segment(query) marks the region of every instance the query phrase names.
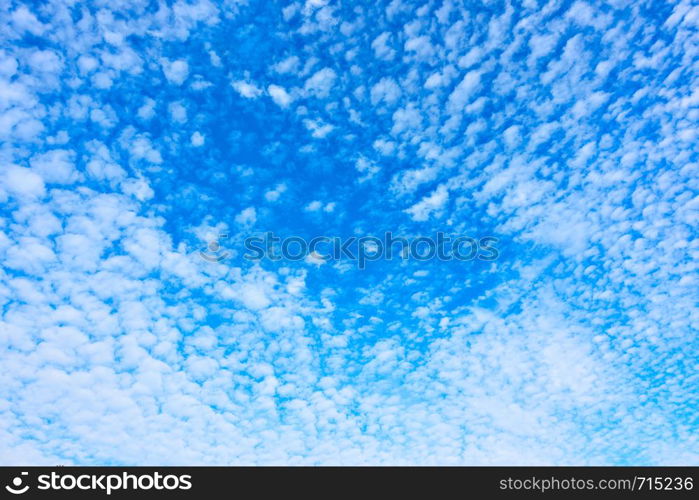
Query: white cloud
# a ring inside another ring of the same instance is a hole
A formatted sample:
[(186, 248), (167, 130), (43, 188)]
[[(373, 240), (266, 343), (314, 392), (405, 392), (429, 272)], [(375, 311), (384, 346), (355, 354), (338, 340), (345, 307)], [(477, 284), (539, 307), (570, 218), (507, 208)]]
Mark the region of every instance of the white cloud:
[(335, 211), (336, 206), (335, 202), (324, 203), (318, 200), (314, 200), (306, 205), (304, 208), (305, 211), (310, 212), (318, 212), (322, 210), (327, 213), (331, 213)]
[(319, 120), (313, 120), (307, 119), (302, 121), (306, 127), (313, 134), (311, 134), (314, 138), (321, 139), (325, 137), (334, 130), (334, 126), (325, 123)]
[(319, 211), (322, 207), (323, 205), (321, 201), (315, 200), (306, 205), (304, 209), (306, 211), (314, 212)]
[(255, 310), (262, 309), (270, 305), (271, 302), (266, 293), (264, 285), (258, 284), (251, 284), (244, 284), (240, 289), (240, 299), (246, 307)]
[(396, 54), (395, 50), (389, 46), (389, 41), (391, 36), (391, 32), (384, 32), (375, 38), (372, 42), (372, 48), (374, 51), (375, 57), (382, 60), (389, 61), (393, 60)]
[(262, 89), (261, 89), (252, 83), (241, 80), (231, 82), (232, 87), (243, 97), (250, 99), (255, 99), (259, 97), (262, 93)]
[(375, 105), (383, 102), (389, 105), (396, 103), (399, 99), (401, 95), (400, 87), (397, 84), (391, 77), (384, 77), (371, 88), (371, 103)]
[(280, 61), (272, 66), (273, 71), (282, 74), (296, 73), (300, 64), (300, 59), (296, 56), (291, 56), (281, 61)]
[(306, 80), (304, 88), (307, 92), (318, 98), (324, 98), (328, 97), (335, 83), (337, 76), (335, 72), (330, 68), (324, 68), (319, 70)]
[(99, 141), (93, 140), (86, 145), (90, 155), (86, 165), (87, 171), (90, 176), (99, 180), (120, 181), (127, 177), (125, 170), (118, 165), (112, 157), (109, 151), (105, 145)]
[(155, 110), (156, 102), (152, 99), (146, 98), (143, 105), (138, 109), (137, 114), (138, 117), (144, 120), (148, 120), (152, 119), (155, 114), (154, 108)]
[(285, 184), (283, 183), (277, 185), (274, 189), (270, 190), (265, 193), (265, 199), (270, 202), (274, 202), (278, 200), (283, 193), (286, 192), (287, 188)]
[(163, 71), (168, 81), (176, 85), (182, 85), (189, 75), (189, 67), (187, 61), (183, 60), (177, 60), (171, 61), (164, 58), (160, 60)]
[(147, 136), (138, 134), (132, 138), (129, 134), (125, 134), (122, 140), (128, 144), (128, 148), (133, 158), (140, 161), (142, 159), (154, 164), (159, 164), (163, 162), (162, 157), (159, 151), (155, 149), (151, 141)]
[(287, 108), (293, 100), (291, 96), (283, 87), (272, 84), (268, 86), (268, 92), (276, 104), (283, 108)]
[(13, 11), (11, 17), (14, 26), (19, 32), (27, 31), (36, 36), (42, 35), (46, 29), (46, 26), (40, 22), (34, 14), (24, 5), (20, 5), (17, 9)]
[(449, 96), (448, 104), (448, 108), (452, 113), (460, 112), (463, 108), (471, 99), (480, 86), (481, 76), (481, 71), (474, 70), (467, 73)]
[(373, 162), (362, 156), (360, 156), (355, 163), (355, 167), (359, 173), (365, 174), (359, 179), (359, 182), (364, 182), (370, 179), (378, 173), (382, 169)]
[(129, 178), (121, 183), (122, 190), (125, 194), (130, 195), (141, 201), (145, 201), (152, 198), (154, 196), (154, 192), (145, 179), (141, 178)]
[(507, 128), (503, 133), (503, 137), (506, 145), (511, 148), (518, 146), (521, 141), (520, 132), (521, 127), (514, 125)]
[(435, 50), (431, 43), (429, 36), (424, 35), (408, 39), (405, 43), (404, 46), (405, 51), (409, 53), (413, 52), (418, 59), (428, 60), (435, 54)]
[(38, 197), (44, 195), (45, 191), (44, 183), (41, 176), (29, 169), (13, 165), (5, 168), (2, 177), (2, 185), (4, 189), (17, 196), (24, 197)]
[(195, 147), (199, 147), (205, 144), (205, 136), (196, 130), (192, 135), (190, 139), (191, 144)]
[(443, 209), (449, 198), (449, 193), (447, 187), (444, 185), (440, 185), (436, 190), (429, 195), (425, 197), (419, 202), (407, 209), (406, 211), (414, 221), (426, 221), (432, 216), (438, 216), (442, 213)]
[(187, 110), (185, 106), (180, 102), (173, 102), (168, 105), (168, 110), (171, 117), (174, 122), (182, 124), (187, 122)]
[(30, 162), (32, 169), (41, 175), (44, 182), (60, 184), (72, 184), (79, 180), (80, 175), (75, 168), (74, 161), (74, 152), (67, 150), (53, 150), (34, 156)]
[(236, 223), (243, 225), (254, 225), (257, 219), (256, 209), (253, 207), (248, 207), (239, 213), (235, 218)]

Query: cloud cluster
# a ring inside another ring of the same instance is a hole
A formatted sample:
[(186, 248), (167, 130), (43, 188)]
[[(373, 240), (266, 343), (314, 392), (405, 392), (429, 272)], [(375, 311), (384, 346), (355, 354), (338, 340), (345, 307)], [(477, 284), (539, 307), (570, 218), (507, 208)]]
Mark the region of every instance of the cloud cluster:
[[(97, 1), (87, 5), (10, 3), (0, 7), (5, 24), (0, 30), (0, 437), (0, 464), (698, 464), (696, 359), (699, 178), (697, 73), (699, 8), (690, 2), (496, 1), (478, 5), (449, 0), (414, 5), (395, 0), (362, 6), (338, 1), (276, 3), (195, 1), (151, 4)], [(411, 236), (442, 231), (473, 236), (496, 235), (503, 245), (496, 263), (376, 262), (359, 273), (339, 263), (246, 261), (242, 257), (243, 238), (267, 230), (277, 233), (355, 235), (390, 230)], [(199, 257), (219, 235), (226, 261), (210, 262)]]

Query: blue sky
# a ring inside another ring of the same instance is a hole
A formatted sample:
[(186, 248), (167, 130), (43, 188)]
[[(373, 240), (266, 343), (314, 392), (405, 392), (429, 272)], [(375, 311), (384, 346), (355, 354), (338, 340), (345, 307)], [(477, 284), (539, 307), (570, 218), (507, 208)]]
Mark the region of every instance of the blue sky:
[[(0, 464), (698, 464), (697, 276), (699, 65), (699, 6), (689, 1), (402, 1), (380, 2), (110, 1), (1, 2), (0, 11)], [(500, 257), (495, 262), (377, 261), (360, 270), (350, 262), (244, 260), (243, 239), (270, 231), (282, 236), (433, 235), (437, 233), (499, 238)], [(201, 259), (198, 252), (220, 233), (228, 258), (217, 264)]]

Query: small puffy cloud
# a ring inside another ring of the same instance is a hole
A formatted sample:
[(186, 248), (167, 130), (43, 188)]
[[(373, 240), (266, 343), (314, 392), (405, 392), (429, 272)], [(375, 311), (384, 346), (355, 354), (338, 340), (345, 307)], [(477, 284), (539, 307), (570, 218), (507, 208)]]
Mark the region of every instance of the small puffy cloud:
[(143, 159), (151, 163), (158, 164), (162, 163), (162, 157), (159, 151), (154, 148), (152, 143), (149, 138), (143, 135), (138, 135), (128, 142), (128, 148), (134, 159), (139, 160)]
[(305, 257), (304, 261), (308, 264), (314, 265), (318, 267), (327, 263), (323, 255), (316, 251), (312, 251)]
[(28, 63), (34, 71), (45, 73), (56, 73), (60, 71), (63, 64), (60, 57), (56, 52), (49, 50), (39, 50), (31, 53), (28, 59)]
[(579, 118), (591, 114), (599, 108), (609, 99), (610, 95), (611, 94), (599, 91), (591, 94), (583, 99), (579, 99), (572, 108), (572, 112), (576, 118)]
[(34, 14), (24, 5), (20, 5), (11, 15), (11, 19), (14, 26), (20, 33), (26, 31), (36, 36), (41, 35), (46, 30), (46, 26), (38, 20)]
[(304, 320), (299, 316), (291, 313), (286, 309), (282, 307), (270, 307), (261, 314), (261, 323), (264, 329), (271, 332), (277, 332), (285, 330), (301, 330), (304, 326)]
[(148, 120), (152, 119), (155, 114), (154, 108), (155, 110), (156, 101), (150, 98), (146, 98), (143, 105), (138, 109), (137, 114), (138, 117), (144, 120)]
[(265, 195), (265, 199), (270, 202), (277, 201), (279, 198), (287, 189), (286, 185), (282, 183), (277, 185), (274, 189), (266, 192)]
[(86, 166), (88, 175), (98, 180), (118, 181), (123, 180), (126, 176), (126, 172), (115, 162), (106, 146), (101, 142), (94, 140), (87, 143), (87, 149), (90, 153), (89, 159)]
[[(1, 51), (0, 52), (0, 76), (10, 79), (9, 78), (16, 74), (18, 68), (18, 64), (17, 60), (13, 57)], [(5, 96), (2, 102), (7, 100), (7, 94), (10, 88), (6, 87), (2, 90)], [(15, 93), (20, 89), (15, 86)], [(15, 94), (15, 100), (17, 97)]]
[(322, 207), (322, 202), (316, 200), (311, 202), (303, 209), (306, 211), (314, 212), (319, 211)]
[(109, 129), (115, 126), (118, 122), (118, 118), (115, 111), (110, 105), (105, 105), (101, 108), (93, 109), (90, 112), (90, 118), (92, 122), (98, 123), (102, 128)]
[(293, 100), (289, 93), (282, 87), (277, 85), (272, 84), (268, 86), (268, 92), (271, 97), (276, 104), (283, 108), (287, 108)]
[(326, 67), (318, 71), (305, 82), (304, 88), (308, 93), (313, 95), (318, 98), (324, 98), (328, 96), (336, 80), (337, 76), (335, 72), (330, 68)]
[(481, 47), (474, 47), (467, 53), (458, 60), (458, 66), (463, 69), (467, 69), (472, 66), (479, 62), (482, 57), (483, 57), (484, 51)]
[(529, 41), (529, 45), (531, 52), (531, 57), (533, 61), (535, 61), (540, 58), (551, 54), (554, 50), (558, 41), (559, 35), (556, 33), (551, 34), (533, 35)]
[(171, 61), (165, 58), (160, 61), (164, 73), (168, 81), (176, 85), (180, 85), (187, 79), (189, 72), (189, 68), (188, 63), (184, 60), (179, 60)]
[(449, 196), (448, 190), (445, 185), (440, 185), (434, 192), (422, 199), (422, 200), (406, 210), (406, 211), (414, 221), (426, 221), (430, 216), (434, 215), (439, 216), (448, 200)]
[(425, 82), (425, 88), (430, 89), (438, 88), (438, 87), (442, 86), (442, 75), (439, 73), (433, 73), (433, 74), (429, 76), (427, 80)]
[(142, 178), (131, 178), (121, 182), (121, 188), (124, 193), (134, 197), (140, 201), (145, 201), (150, 199), (154, 196), (154, 192), (146, 180)]
[(187, 122), (187, 110), (185, 106), (180, 102), (174, 102), (169, 104), (168, 110), (173, 121), (181, 124)]
[(393, 126), (391, 130), (392, 134), (398, 134), (405, 131), (410, 130), (418, 129), (422, 122), (422, 117), (419, 109), (411, 103), (407, 106), (396, 110), (393, 115)]
[(282, 74), (297, 73), (300, 63), (300, 59), (296, 56), (291, 56), (278, 62), (272, 66), (272, 70), (278, 73)]
[(370, 96), (372, 105), (376, 105), (380, 103), (385, 103), (389, 105), (396, 103), (401, 98), (401, 90), (397, 83), (391, 77), (384, 77), (371, 88)]
[(456, 75), (457, 70), (452, 66), (447, 66), (440, 72), (436, 72), (431, 74), (427, 79), (424, 85), (426, 89), (434, 89), (446, 86), (450, 84), (452, 80)]
[(602, 30), (610, 21), (609, 16), (603, 14), (598, 10), (593, 9), (590, 5), (583, 1), (576, 1), (564, 17), (574, 20), (574, 22), (581, 26), (592, 26)]
[(199, 147), (203, 145), (205, 141), (205, 136), (200, 133), (201, 132), (195, 131), (192, 135), (190, 140), (192, 145), (195, 147)]
[(479, 88), (481, 80), (481, 71), (474, 70), (467, 73), (462, 80), (451, 93), (448, 100), (448, 107), (451, 112), (460, 112)]
[(520, 133), (520, 127), (515, 125), (514, 125), (507, 128), (503, 133), (503, 138), (505, 143), (508, 147), (513, 148), (519, 144), (521, 140)]
[(374, 52), (375, 57), (382, 60), (386, 61), (390, 61), (395, 57), (396, 53), (394, 49), (390, 47), (388, 43), (391, 35), (390, 32), (384, 32), (375, 38), (372, 43), (371, 46)]
[(307, 119), (302, 122), (311, 133), (313, 137), (318, 139), (326, 137), (334, 128), (332, 125), (324, 123), (320, 120), (313, 120)]
[(430, 41), (430, 37), (425, 35), (409, 39), (405, 42), (404, 47), (405, 51), (415, 53), (415, 56), (420, 59), (429, 59), (435, 54), (435, 50)]
[(253, 207), (248, 207), (239, 213), (235, 218), (235, 222), (241, 225), (254, 225), (257, 219), (256, 209)]
[[(45, 272), (46, 266), (56, 260), (55, 253), (47, 246), (41, 243), (38, 238), (20, 238), (13, 247), (8, 250), (7, 257), (4, 263), (4, 267), (22, 271), (29, 274), (40, 274)], [(29, 290), (18, 290), (25, 300), (31, 301)]]
[(64, 184), (74, 184), (80, 177), (74, 165), (74, 152), (66, 150), (53, 150), (46, 153), (40, 154), (33, 157), (30, 162), (33, 170), (40, 174), (44, 181), (49, 183)]
[(113, 83), (112, 75), (107, 72), (99, 72), (92, 77), (92, 82), (95, 88), (102, 89), (110, 89)]
[(232, 87), (243, 97), (250, 99), (255, 99), (259, 97), (262, 93), (262, 89), (253, 84), (242, 80), (238, 80), (231, 83)]
[(222, 62), (220, 56), (213, 50), (209, 50), (208, 52), (211, 64), (215, 67), (222, 67)]
[(138, 228), (124, 240), (124, 247), (128, 253), (148, 269), (154, 268), (158, 266), (162, 258), (164, 249), (166, 248), (167, 242), (162, 233), (150, 228)]
[(240, 291), (240, 301), (247, 307), (253, 310), (257, 310), (262, 309), (270, 305), (271, 301), (266, 292), (264, 284), (249, 283), (241, 286)]
[(45, 192), (44, 182), (41, 176), (28, 168), (20, 167), (15, 165), (11, 165), (5, 169), (1, 178), (2, 182), (2, 187), (14, 195), (21, 197), (37, 197), (42, 196)]
[(364, 182), (370, 179), (379, 172), (381, 168), (373, 162), (366, 158), (367, 157), (360, 156), (355, 163), (355, 168), (363, 175), (359, 178), (359, 182)]
[(336, 204), (335, 202), (331, 202), (324, 205), (322, 201), (314, 200), (304, 207), (304, 210), (310, 212), (316, 212), (323, 211), (327, 213), (331, 213), (335, 210)]

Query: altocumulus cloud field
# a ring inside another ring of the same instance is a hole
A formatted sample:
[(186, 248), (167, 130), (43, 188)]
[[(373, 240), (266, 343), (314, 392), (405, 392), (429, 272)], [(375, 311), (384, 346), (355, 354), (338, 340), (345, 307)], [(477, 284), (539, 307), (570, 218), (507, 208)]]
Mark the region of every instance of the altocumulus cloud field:
[[(697, 295), (699, 6), (689, 1), (324, 1), (55, 1), (0, 3), (0, 463), (19, 464), (699, 464)], [(245, 260), (243, 240), (267, 232), (297, 237), (375, 235), (389, 231), (411, 238), (437, 233), (499, 238), (496, 261), (376, 260), (361, 270), (347, 260)], [(201, 258), (201, 252), (226, 253), (220, 262)]]

